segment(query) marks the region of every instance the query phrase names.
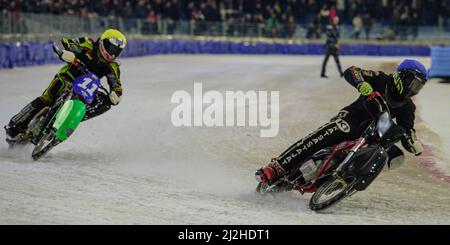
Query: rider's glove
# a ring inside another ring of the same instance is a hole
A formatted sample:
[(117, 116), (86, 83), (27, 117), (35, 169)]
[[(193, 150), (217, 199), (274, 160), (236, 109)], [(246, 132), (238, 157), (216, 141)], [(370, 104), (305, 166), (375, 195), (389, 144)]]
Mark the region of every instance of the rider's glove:
[(64, 46), (59, 42), (55, 42), (52, 47), (53, 47), (54, 52), (58, 55), (61, 60), (66, 62), (68, 63), (72, 63), (75, 59), (75, 54), (72, 52), (64, 49)]
[(413, 129), (411, 129), (410, 133), (405, 134), (405, 136), (401, 141), (403, 146), (407, 151), (416, 155), (416, 156), (420, 155), (423, 151), (423, 147), (421, 143), (417, 140), (417, 138)]
[(61, 60), (62, 60), (68, 63), (72, 63), (75, 59), (75, 54), (72, 52), (65, 50), (63, 50), (61, 55), (60, 56)]
[(116, 105), (119, 104), (120, 100), (121, 102), (121, 96), (119, 96), (115, 91), (111, 91), (113, 92), (110, 92), (109, 96), (110, 102), (111, 100), (112, 105)]
[(361, 95), (366, 96), (370, 95), (373, 91), (373, 89), (371, 85), (367, 82), (363, 82), (365, 81), (361, 82), (357, 85), (357, 89)]

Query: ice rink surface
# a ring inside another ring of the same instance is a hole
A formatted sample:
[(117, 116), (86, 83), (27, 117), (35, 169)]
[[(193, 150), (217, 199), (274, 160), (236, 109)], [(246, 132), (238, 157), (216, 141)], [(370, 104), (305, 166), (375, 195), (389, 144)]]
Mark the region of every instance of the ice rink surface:
[[(180, 56), (166, 55), (123, 60), (121, 68), (124, 96), (121, 104), (102, 116), (83, 123), (69, 140), (58, 146), (36, 163), (31, 158), (31, 148), (8, 150), (4, 138), (4, 133), (0, 133), (0, 224), (450, 224), (450, 183), (439, 179), (426, 170), (418, 159), (408, 154), (406, 163), (400, 168), (383, 174), (365, 191), (357, 194), (322, 213), (312, 212), (308, 207), (309, 195), (302, 196), (298, 193), (283, 193), (276, 198), (256, 196), (255, 191), (254, 171), (295, 142), (327, 121), (357, 96), (356, 91), (339, 77), (332, 59), (328, 65), (329, 79), (319, 79), (322, 56)], [(203, 91), (250, 90), (280, 91), (280, 133), (275, 138), (259, 138), (259, 127), (172, 127), (171, 112), (176, 105), (170, 103), (171, 96), (177, 89), (193, 93), (193, 82), (203, 82)], [(450, 139), (449, 123), (450, 85), (432, 81), (417, 98), (419, 137), (432, 147), (436, 165), (447, 177), (450, 173), (449, 148)], [(0, 70), (0, 120), (3, 125), (20, 109), (44, 90), (59, 67), (53, 66)], [(382, 63), (397, 62), (400, 58), (342, 57), (343, 67), (357, 65), (365, 68), (378, 69)]]

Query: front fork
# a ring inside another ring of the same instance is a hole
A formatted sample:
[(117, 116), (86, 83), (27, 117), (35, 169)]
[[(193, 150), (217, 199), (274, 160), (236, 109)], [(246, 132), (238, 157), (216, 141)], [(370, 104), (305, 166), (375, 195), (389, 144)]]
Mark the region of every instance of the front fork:
[(342, 178), (343, 170), (347, 168), (350, 161), (356, 152), (366, 143), (366, 138), (364, 137), (362, 137), (358, 139), (356, 143), (352, 148), (349, 153), (339, 166), (338, 166), (336, 170), (333, 174), (334, 177), (338, 179)]

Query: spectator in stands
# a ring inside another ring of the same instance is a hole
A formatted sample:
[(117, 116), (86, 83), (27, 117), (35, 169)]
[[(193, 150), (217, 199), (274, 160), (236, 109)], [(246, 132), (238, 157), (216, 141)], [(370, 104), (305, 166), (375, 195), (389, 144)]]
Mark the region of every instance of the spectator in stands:
[(267, 4), (265, 7), (264, 11), (263, 12), (263, 16), (265, 20), (267, 20), (271, 17), (274, 12), (274, 11), (271, 5)]
[[(194, 36), (195, 35), (199, 35), (203, 34), (205, 30), (204, 28), (206, 24), (205, 22), (205, 18), (201, 9), (197, 8), (194, 7), (192, 11), (191, 18), (191, 20), (190, 20)], [(203, 4), (203, 10), (205, 6)]]
[(409, 16), (409, 7), (405, 6), (404, 6), (399, 18), (398, 27), (399, 25), (399, 35), (401, 40), (407, 40), (408, 34)]
[(346, 13), (345, 15), (350, 21), (356, 15), (361, 12), (360, 6), (359, 6), (355, 0), (350, 0), (347, 5)]
[(359, 39), (359, 36), (362, 29), (362, 19), (360, 14), (357, 14), (353, 19), (352, 24), (353, 22), (353, 32), (352, 37), (356, 39)]
[(255, 5), (254, 13), (252, 14), (256, 15), (254, 16), (261, 15), (262, 18), (263, 10), (263, 9), (261, 1), (258, 0)]
[[(11, 12), (10, 17), (18, 24), (20, 12), (81, 16), (91, 18), (93, 23), (98, 27), (98, 17), (103, 25), (111, 24), (118, 25), (122, 21), (125, 28), (129, 30), (139, 27), (138, 23), (147, 23), (149, 19), (156, 19), (157, 26), (166, 28), (167, 33), (175, 33), (177, 20), (195, 22), (197, 30), (206, 35), (206, 30), (217, 32), (221, 32), (222, 25), (225, 29), (223, 33), (234, 33), (239, 25), (242, 33), (265, 33), (260, 31), (261, 27), (269, 24), (275, 27), (281, 23), (283, 27), (272, 29), (277, 31), (277, 36), (291, 36), (294, 25), (299, 23), (308, 25), (307, 38), (315, 38), (317, 24), (315, 18), (318, 12), (320, 16), (319, 24), (323, 32), (330, 18), (338, 15), (347, 24), (353, 24), (353, 20), (357, 13), (364, 13), (362, 17), (362, 27), (366, 33), (366, 38), (370, 39), (373, 22), (380, 23), (387, 25), (394, 24), (394, 30), (404, 38), (410, 33), (415, 40), (418, 32), (417, 24), (436, 25), (450, 29), (450, 1), (429, 0), (425, 1), (398, 0), (394, 1), (384, 0), (262, 0), (99, 0), (95, 1), (81, 0), (0, 0), (0, 12)], [(206, 22), (221, 22), (221, 24), (210, 25), (206, 29)], [(408, 30), (402, 29), (402, 22), (409, 24)], [(404, 9), (407, 5), (410, 10), (406, 15)], [(358, 34), (354, 33), (353, 37), (357, 38)], [(21, 26), (15, 24), (15, 29)], [(292, 24), (291, 16), (295, 20)], [(137, 24), (136, 19), (141, 19)], [(275, 13), (275, 18), (271, 17)]]
[(242, 36), (246, 36), (247, 34), (247, 29), (246, 16), (241, 16), (239, 22), (239, 35)]
[(286, 29), (287, 29), (287, 37), (289, 38), (293, 38), (296, 30), (295, 20), (293, 15), (290, 15), (288, 18)]
[(124, 6), (122, 10), (122, 14), (124, 18), (129, 18), (133, 17), (133, 9), (130, 1), (126, 1)]
[(124, 19), (124, 25), (126, 32), (128, 32), (133, 28), (134, 24), (131, 18), (133, 17), (133, 9), (131, 3), (131, 1), (126, 1), (122, 11), (122, 15)]
[(446, 30), (450, 30), (450, 3), (447, 1), (441, 1), (441, 6), (439, 9), (439, 18), (440, 26), (444, 27)]
[(373, 24), (372, 19), (369, 13), (365, 13), (362, 18), (363, 25), (365, 32), (366, 36), (366, 40), (370, 40), (370, 34), (372, 27)]
[(337, 16), (341, 18), (342, 19), (346, 17), (345, 15), (345, 11), (347, 3), (347, 1), (345, 0), (336, 0), (336, 6)]
[(338, 16), (337, 13), (335, 6), (331, 6), (329, 9), (329, 19), (333, 19), (334, 17)]
[(277, 18), (281, 16), (282, 12), (284, 12), (281, 6), (279, 1), (278, 0), (274, 3), (273, 8), (275, 15), (276, 13)]
[[(147, 1), (143, 0), (139, 0), (137, 5), (135, 7), (133, 11), (133, 16), (136, 18), (143, 19), (147, 17), (148, 15), (148, 10), (146, 4), (147, 6)], [(104, 0), (103, 1), (104, 3)]]
[(180, 15), (177, 7), (178, 3), (178, 0), (170, 0), (172, 1), (168, 1), (165, 3), (163, 13), (164, 11), (164, 19), (167, 23), (167, 33), (170, 34), (174, 34), (176, 27), (176, 25), (180, 18)]
[(256, 32), (258, 36), (262, 36), (263, 33), (265, 28), (266, 22), (265, 24), (264, 18), (261, 11), (261, 13), (257, 13), (255, 16), (254, 23), (256, 27)]
[(9, 3), (7, 0), (0, 0), (0, 12), (6, 12), (6, 11), (9, 6), (8, 2)]
[(321, 9), (320, 12), (320, 25), (321, 33), (325, 33), (326, 29), (327, 26), (330, 20), (329, 13), (330, 13), (329, 10), (328, 6), (325, 4), (324, 4)]
[[(87, 7), (90, 12), (94, 12), (102, 17), (106, 17), (114, 9), (117, 17), (124, 17), (122, 11), (118, 11), (129, 5), (133, 8), (142, 4), (145, 6), (150, 4), (157, 15), (163, 15), (165, 10), (165, 4), (169, 2), (177, 7), (181, 19), (188, 19), (187, 7), (190, 3), (194, 3), (198, 9), (202, 3), (213, 4), (217, 6), (224, 3), (226, 9), (229, 9), (243, 15), (248, 14), (254, 15), (258, 14), (257, 5), (261, 14), (261, 7), (270, 6), (279, 19), (284, 12), (289, 16), (288, 9), (293, 8), (292, 14), (295, 18), (296, 22), (301, 22), (306, 20), (309, 24), (315, 16), (313, 15), (319, 11), (332, 17), (342, 15), (349, 18), (350, 23), (354, 15), (361, 10), (369, 12), (371, 16), (379, 20), (386, 17), (391, 19), (392, 15), (389, 10), (401, 5), (409, 4), (412, 2), (417, 5), (416, 9), (426, 9), (424, 18), (430, 25), (432, 20), (440, 16), (446, 20), (448, 19), (448, 1), (442, 1), (432, 0), (424, 1), (398, 0), (394, 1), (384, 0), (370, 0), (365, 1), (357, 0), (286, 0), (282, 1), (278, 0), (185, 0), (181, 1), (163, 0), (101, 0), (97, 1), (77, 0), (36, 0), (32, 1), (24, 0), (0, 0), (0, 9), (6, 10), (11, 2), (20, 3), (21, 7), (21, 11), (37, 13), (72, 14), (77, 15), (81, 15), (81, 9)], [(149, 10), (148, 8), (145, 14), (138, 14), (144, 19), (148, 14)], [(264, 15), (265, 20), (269, 19), (271, 15)], [(319, 4), (324, 8), (318, 9)], [(306, 17), (311, 14), (311, 19)], [(328, 7), (321, 4), (328, 4)], [(438, 10), (432, 13), (429, 12)]]
[[(98, 2), (97, 3), (95, 10), (98, 14), (100, 18), (106, 18), (108, 15), (110, 11), (109, 0), (100, 0), (102, 1)], [(59, 3), (63, 3), (58, 7), (61, 8), (57, 11), (61, 11), (61, 13), (67, 12), (66, 11), (66, 7), (62, 4), (64, 4), (64, 1), (59, 1)], [(145, 14), (141, 16), (139, 17), (141, 18), (145, 18), (146, 15)], [(145, 0), (141, 0), (141, 3), (142, 1), (145, 6)], [(109, 7), (104, 7), (107, 6)]]
[(147, 34), (159, 34), (158, 25), (158, 17), (155, 11), (152, 8), (149, 13), (146, 19), (146, 23), (144, 25), (144, 33)]
[(220, 13), (215, 3), (215, 1), (208, 0), (207, 5), (206, 3), (203, 9), (202, 9), (207, 25), (208, 34), (210, 35), (214, 35), (214, 36), (218, 35), (218, 29), (217, 22), (221, 21)]
[(418, 33), (418, 28), (420, 20), (419, 17), (419, 13), (418, 9), (414, 8), (411, 10), (411, 14), (409, 23), (411, 30), (412, 39), (415, 40), (417, 39)]
[(277, 18), (276, 17), (275, 13), (272, 13), (271, 17), (267, 20), (267, 25), (266, 25), (268, 32), (268, 36), (271, 37), (277, 37), (279, 30), (280, 24)]
[(10, 17), (11, 27), (13, 32), (22, 32), (26, 31), (22, 29), (22, 25), (20, 17), (21, 8), (21, 4), (19, 0), (13, 0), (15, 1), (11, 1), (8, 7), (8, 11), (10, 12)]
[(320, 30), (320, 14), (321, 13), (317, 14), (313, 21), (308, 27), (306, 37), (308, 39), (316, 39), (320, 38), (321, 35)]
[(378, 37), (376, 39), (380, 41), (387, 40), (391, 41), (396, 39), (396, 35), (394, 30), (390, 28), (385, 28), (380, 32)]
[[(308, 20), (315, 20), (313, 19), (317, 16), (316, 15), (320, 10), (319, 4), (318, 4), (316, 0), (307, 0), (307, 4), (305, 5), (307, 9), (306, 13), (308, 13)], [(320, 25), (320, 21), (319, 19), (319, 23)], [(320, 29), (319, 30), (320, 32)]]
[(22, 8), (22, 6), (19, 0), (15, 0), (11, 1), (7, 7), (8, 11), (13, 15), (17, 15), (18, 16), (22, 9), (21, 6)]
[(72, 1), (68, 3), (67, 3), (65, 7), (66, 7), (66, 13), (69, 15), (76, 16), (74, 15), (79, 15), (80, 11), (80, 6), (77, 1)]

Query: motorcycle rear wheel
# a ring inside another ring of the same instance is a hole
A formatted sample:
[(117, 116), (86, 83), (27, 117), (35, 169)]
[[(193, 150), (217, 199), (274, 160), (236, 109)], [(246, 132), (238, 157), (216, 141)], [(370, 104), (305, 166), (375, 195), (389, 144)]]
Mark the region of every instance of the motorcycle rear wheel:
[(345, 179), (339, 178), (332, 176), (331, 178), (321, 185), (313, 195), (310, 200), (309, 206), (311, 210), (315, 210), (316, 211), (325, 209), (335, 204), (346, 197), (355, 193), (357, 191), (353, 189), (356, 182), (356, 178), (350, 177)]

